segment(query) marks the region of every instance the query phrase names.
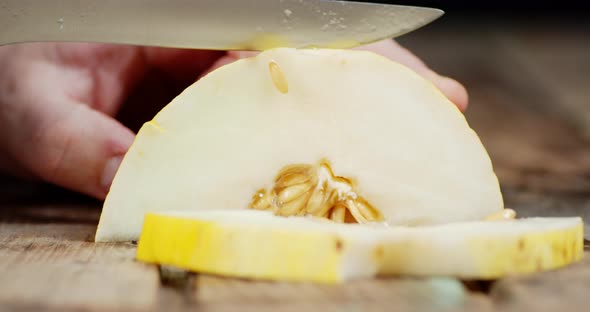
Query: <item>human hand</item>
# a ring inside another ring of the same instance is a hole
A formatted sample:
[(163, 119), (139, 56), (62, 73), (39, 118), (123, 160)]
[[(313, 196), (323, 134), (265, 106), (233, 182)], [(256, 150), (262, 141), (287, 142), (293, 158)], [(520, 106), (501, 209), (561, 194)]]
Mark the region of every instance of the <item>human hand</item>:
[[(226, 52), (136, 47), (118, 45), (67, 43), (32, 43), (0, 47), (0, 143), (0, 169), (18, 176), (43, 180), (100, 199), (104, 199), (123, 156), (134, 139), (134, 133), (112, 117), (117, 113), (129, 94), (149, 68), (158, 68), (180, 82), (192, 81), (212, 70), (241, 58), (251, 56), (252, 52)], [(458, 82), (434, 73), (415, 56), (394, 42), (389, 40), (363, 47), (406, 65), (433, 82), (452, 101), (463, 111), (467, 105), (467, 92)]]

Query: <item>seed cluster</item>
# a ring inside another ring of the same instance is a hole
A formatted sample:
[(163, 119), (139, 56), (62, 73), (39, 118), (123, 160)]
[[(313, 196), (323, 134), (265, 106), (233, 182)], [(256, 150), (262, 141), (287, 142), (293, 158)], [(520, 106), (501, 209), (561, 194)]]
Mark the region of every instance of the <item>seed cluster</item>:
[(269, 190), (259, 189), (253, 197), (249, 207), (258, 210), (272, 210), (276, 215), (285, 216), (300, 216), (307, 215), (326, 218), (339, 223), (365, 223), (383, 221), (383, 217), (379, 211), (354, 191), (354, 185), (350, 179), (334, 175), (330, 165), (327, 161), (323, 160), (317, 165), (301, 164), (289, 165), (281, 169), (275, 178), (273, 187)]

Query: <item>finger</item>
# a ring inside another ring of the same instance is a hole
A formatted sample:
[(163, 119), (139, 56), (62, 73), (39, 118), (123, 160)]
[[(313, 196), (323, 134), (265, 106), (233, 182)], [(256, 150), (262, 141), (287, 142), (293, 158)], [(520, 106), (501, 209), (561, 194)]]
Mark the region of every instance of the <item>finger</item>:
[(25, 161), (29, 168), (45, 181), (101, 199), (105, 197), (117, 169), (125, 153), (134, 139), (134, 134), (112, 118), (89, 107), (78, 103), (62, 103), (63, 109), (59, 110), (60, 116), (53, 116), (52, 120), (44, 119), (30, 138), (30, 150), (24, 151)]
[(441, 76), (432, 70), (421, 60), (411, 52), (392, 40), (385, 40), (375, 43), (354, 49), (358, 49), (371, 51), (384, 56), (392, 60), (400, 63), (412, 69), (416, 72), (432, 82), (436, 86), (462, 111), (466, 110), (468, 103), (468, 94), (464, 86), (455, 80), (448, 77)]
[(9, 172), (25, 178), (39, 178), (47, 182), (100, 199), (104, 199), (123, 156), (131, 144), (135, 135), (129, 130), (110, 117), (92, 109), (86, 105), (70, 103), (63, 106), (68, 111), (60, 110), (61, 116), (29, 116), (21, 118), (24, 122), (19, 132), (13, 133), (11, 138), (3, 142), (3, 146), (6, 150), (5, 157), (0, 158), (0, 166), (11, 166)]
[(108, 191), (113, 178), (122, 158), (134, 139), (133, 133), (110, 117), (92, 109), (85, 105), (71, 103), (68, 113), (45, 125), (31, 138), (34, 153), (27, 153), (27, 163), (40, 177), (48, 182), (98, 198), (103, 199)]
[[(61, 74), (62, 78), (52, 82), (59, 90), (63, 90), (70, 97), (78, 102), (88, 104), (94, 109), (109, 115), (113, 115), (117, 113), (122, 103), (131, 91), (135, 88), (137, 83), (145, 73), (145, 58), (141, 49), (133, 46), (110, 44), (86, 43), (33, 43), (28, 45), (28, 50), (35, 49), (51, 56), (37, 55), (29, 59), (37, 59), (42, 62), (48, 71)], [(38, 76), (30, 79), (39, 80)], [(27, 65), (40, 67), (41, 65)], [(49, 94), (56, 94), (55, 90)]]
[(0, 147), (4, 152), (4, 164), (18, 164), (17, 170), (24, 175), (29, 175), (57, 185), (101, 199), (105, 197), (118, 163), (134, 139), (134, 134), (112, 118), (85, 105), (68, 96), (66, 86), (53, 83), (62, 80), (69, 81), (67, 72), (54, 70), (53, 66), (37, 63), (33, 66), (26, 62), (14, 62), (9, 67), (15, 75), (8, 75), (0, 83), (0, 122), (3, 130), (0, 134)]

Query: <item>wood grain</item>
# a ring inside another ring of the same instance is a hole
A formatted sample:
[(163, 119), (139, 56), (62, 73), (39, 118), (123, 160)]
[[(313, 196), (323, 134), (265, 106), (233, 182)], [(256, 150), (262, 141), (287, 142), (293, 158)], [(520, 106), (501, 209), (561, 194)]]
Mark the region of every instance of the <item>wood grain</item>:
[(396, 310), (425, 311), (437, 310), (470, 311), (474, 309), (481, 311), (490, 306), (490, 302), (485, 298), (469, 292), (459, 280), (448, 278), (417, 279), (405, 278), (395, 278), (355, 281), (342, 285), (335, 286), (300, 283), (280, 283), (253, 281), (205, 276), (200, 276), (195, 279), (194, 295), (199, 307), (209, 311), (225, 311), (247, 306), (255, 310), (262, 309), (269, 310), (276, 309), (294, 311), (304, 309), (336, 311), (349, 310), (377, 310), (394, 306)]
[(564, 269), (535, 275), (526, 277), (515, 277), (503, 279), (494, 285), (491, 292), (491, 297), (494, 301), (495, 305), (503, 310), (508, 311), (588, 311), (589, 301), (588, 297), (590, 286), (590, 252), (586, 252), (585, 259), (581, 262)]
[(135, 246), (128, 244), (95, 244), (89, 241), (95, 231), (95, 226), (84, 225), (34, 224), (6, 224), (0, 224), (0, 305), (37, 310), (42, 308), (58, 310), (77, 309), (99, 311), (143, 311), (153, 309), (157, 303), (159, 280), (157, 269), (133, 261)]

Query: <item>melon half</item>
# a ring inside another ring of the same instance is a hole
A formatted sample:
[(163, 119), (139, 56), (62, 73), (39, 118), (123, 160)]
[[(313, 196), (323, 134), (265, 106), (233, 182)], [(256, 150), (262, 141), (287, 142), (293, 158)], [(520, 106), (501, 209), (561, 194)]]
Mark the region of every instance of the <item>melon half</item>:
[[(318, 169), (321, 162), (329, 164), (330, 175), (348, 183), (343, 187), (328, 178), (328, 170), (316, 171), (316, 181), (331, 181), (338, 198), (361, 199), (374, 209), (378, 220), (393, 225), (433, 225), (482, 219), (503, 209), (503, 202), (497, 178), (486, 150), (459, 110), (431, 83), (406, 67), (371, 52), (351, 50), (301, 50), (282, 48), (262, 52), (254, 57), (238, 61), (215, 70), (188, 88), (141, 128), (118, 171), (105, 201), (95, 241), (125, 241), (138, 239), (146, 213), (172, 211), (218, 211), (248, 209), (254, 196), (262, 189), (270, 190), (277, 181), (277, 173), (294, 164)], [(283, 197), (311, 200), (300, 195), (310, 190), (293, 187)]]

